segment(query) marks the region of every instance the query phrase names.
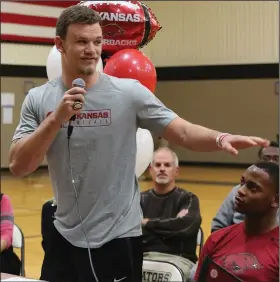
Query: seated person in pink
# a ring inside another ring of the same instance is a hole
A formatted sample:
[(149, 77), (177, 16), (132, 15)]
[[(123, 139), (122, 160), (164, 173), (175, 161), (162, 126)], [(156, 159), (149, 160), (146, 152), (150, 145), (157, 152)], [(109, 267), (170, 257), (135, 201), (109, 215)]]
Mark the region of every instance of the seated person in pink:
[(141, 205), (144, 219), (142, 223), (143, 235), (143, 245), (144, 259), (172, 262), (179, 267), (183, 271), (186, 281), (190, 276), (190, 272), (197, 260), (196, 252), (197, 244), (197, 236), (201, 222), (201, 217), (198, 197), (194, 194), (186, 190), (176, 186), (175, 180), (179, 170), (178, 163), (178, 159), (175, 153), (165, 146), (155, 151), (150, 167), (150, 172), (153, 182), (153, 188), (141, 193)]
[[(279, 204), (279, 167), (276, 163), (270, 162), (260, 162), (251, 166), (243, 173), (240, 183), (240, 187), (235, 198), (235, 208), (237, 212), (246, 215), (243, 222), (226, 227), (211, 234), (204, 246), (199, 261), (195, 277), (196, 282), (199, 277), (200, 271), (203, 260), (206, 255), (218, 264), (245, 282), (279, 282), (279, 227), (276, 215)], [(217, 282), (225, 282), (218, 279)]]
[(14, 217), (13, 210), (10, 199), (7, 195), (0, 193), (1, 213), (0, 217), (1, 223), (1, 249), (0, 260), (1, 272), (17, 275), (21, 274), (20, 273), (20, 262), (18, 257), (13, 251), (12, 243), (13, 239), (13, 231)]

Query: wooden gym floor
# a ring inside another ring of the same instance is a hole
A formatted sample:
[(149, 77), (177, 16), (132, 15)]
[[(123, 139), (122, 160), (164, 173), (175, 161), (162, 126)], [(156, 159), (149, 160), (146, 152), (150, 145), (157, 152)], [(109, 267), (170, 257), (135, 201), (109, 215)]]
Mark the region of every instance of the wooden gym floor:
[[(41, 169), (26, 178), (20, 179), (15, 178), (7, 172), (2, 173), (1, 182), (1, 192), (10, 196), (14, 210), (15, 216), (15, 223), (19, 225), (23, 231), (25, 236), (26, 250), (26, 277), (38, 279), (40, 275), (40, 271), (43, 258), (43, 253), (41, 245), (41, 209), (43, 204), (53, 196), (50, 182), (46, 169)], [(240, 176), (244, 170), (243, 168), (193, 167), (187, 167), (185, 166), (180, 169), (177, 185), (190, 191), (196, 194), (200, 200), (201, 212), (203, 220), (202, 225), (205, 235), (205, 239), (209, 236), (210, 232), (211, 221), (221, 204), (223, 200), (232, 188), (239, 182)], [(151, 181), (140, 181), (141, 190), (145, 190), (151, 188)]]

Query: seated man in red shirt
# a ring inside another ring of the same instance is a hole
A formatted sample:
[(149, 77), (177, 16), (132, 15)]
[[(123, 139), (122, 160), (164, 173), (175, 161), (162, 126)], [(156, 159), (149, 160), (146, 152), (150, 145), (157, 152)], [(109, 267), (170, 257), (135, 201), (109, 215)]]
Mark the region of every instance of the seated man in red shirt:
[(196, 252), (197, 242), (197, 236), (201, 222), (201, 217), (198, 197), (194, 194), (184, 189), (177, 187), (175, 181), (178, 171), (178, 158), (175, 153), (165, 146), (155, 151), (152, 162), (150, 166), (150, 171), (153, 181), (153, 188), (141, 193), (141, 206), (144, 218), (142, 223), (143, 235), (143, 245), (144, 259), (173, 262), (176, 265), (183, 271), (186, 281), (190, 276), (190, 272), (197, 260)]
[[(279, 167), (276, 163), (268, 162), (259, 162), (249, 167), (243, 174), (241, 178), (240, 187), (235, 198), (235, 207), (236, 211), (245, 215), (244, 222), (226, 227), (215, 232), (210, 235), (205, 244), (199, 261), (194, 281), (198, 280), (203, 259), (207, 255), (218, 264), (245, 282), (279, 282), (279, 228), (276, 216), (277, 210), (279, 206)], [(217, 280), (217, 282), (225, 282)]]

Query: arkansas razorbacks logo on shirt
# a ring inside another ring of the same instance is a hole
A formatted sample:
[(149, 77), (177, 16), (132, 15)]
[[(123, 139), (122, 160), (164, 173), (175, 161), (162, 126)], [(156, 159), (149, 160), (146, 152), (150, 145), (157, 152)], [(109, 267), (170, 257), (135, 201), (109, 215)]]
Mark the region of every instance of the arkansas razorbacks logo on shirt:
[(239, 253), (237, 254), (230, 254), (226, 256), (221, 257), (220, 261), (219, 259), (219, 264), (226, 269), (234, 273), (241, 273), (245, 271), (250, 269), (253, 270), (258, 270), (264, 267), (259, 263), (259, 262), (256, 256), (252, 254), (248, 253)]
[[(75, 127), (92, 127), (109, 126), (111, 123), (111, 110), (109, 109), (104, 109), (100, 110), (85, 110), (78, 114), (76, 114), (76, 117), (74, 121), (72, 121), (72, 125)], [(68, 121), (61, 126), (65, 128), (68, 127)], [(47, 113), (46, 117), (47, 117), (53, 112), (51, 111)]]

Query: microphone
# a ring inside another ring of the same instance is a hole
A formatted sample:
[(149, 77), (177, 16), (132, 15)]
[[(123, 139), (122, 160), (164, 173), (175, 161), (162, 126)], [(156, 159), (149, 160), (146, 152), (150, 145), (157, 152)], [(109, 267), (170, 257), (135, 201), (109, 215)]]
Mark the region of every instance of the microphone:
[[(76, 115), (73, 115), (69, 121), (69, 123), (67, 133), (67, 137), (69, 140), (71, 136), (73, 131), (73, 127), (72, 122), (75, 121), (76, 117)], [(80, 78), (76, 78), (78, 79), (73, 80), (72, 85), (72, 87), (76, 87), (85, 88), (85, 84), (86, 85), (84, 80)], [(83, 105), (82, 104), (80, 101), (75, 101), (73, 105), (73, 109), (76, 110), (81, 109)]]
[[(72, 83), (72, 87), (76, 87), (85, 88), (85, 81), (83, 79), (79, 78), (75, 79)], [(73, 105), (73, 109), (76, 110), (81, 109), (82, 107), (82, 103), (79, 101), (75, 101)]]

